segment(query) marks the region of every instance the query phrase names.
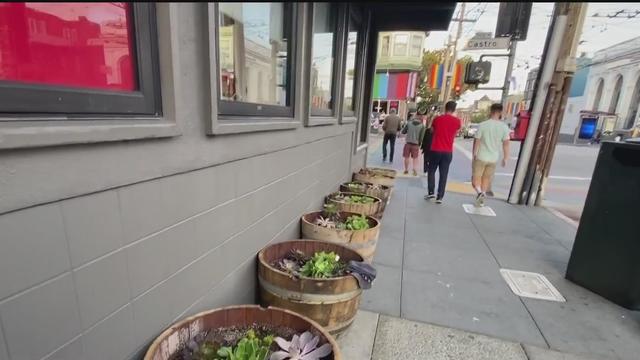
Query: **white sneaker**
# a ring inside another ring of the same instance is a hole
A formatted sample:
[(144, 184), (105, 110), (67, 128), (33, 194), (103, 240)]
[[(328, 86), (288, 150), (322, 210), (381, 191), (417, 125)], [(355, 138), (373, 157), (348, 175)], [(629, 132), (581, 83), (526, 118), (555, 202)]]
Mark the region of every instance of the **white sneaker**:
[(485, 203), (485, 199), (486, 197), (485, 193), (478, 193), (475, 200), (475, 207), (484, 207)]

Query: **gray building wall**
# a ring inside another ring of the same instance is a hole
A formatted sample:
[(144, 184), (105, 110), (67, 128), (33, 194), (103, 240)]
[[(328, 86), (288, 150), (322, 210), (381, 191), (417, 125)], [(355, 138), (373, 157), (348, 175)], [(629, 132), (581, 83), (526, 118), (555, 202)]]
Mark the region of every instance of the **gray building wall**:
[(357, 123), (339, 124), (285, 130), (211, 136), (206, 135), (211, 114), (207, 33), (206, 4), (158, 4), (163, 97), (173, 96), (169, 108), (181, 135), (158, 139), (142, 139), (20, 149), (0, 150), (0, 360), (51, 359), (137, 359), (161, 331), (179, 318), (218, 306), (254, 302), (256, 285), (255, 254), (268, 243), (299, 237), (299, 215), (319, 208), (325, 195), (335, 189), (365, 162), (366, 146), (357, 147)]

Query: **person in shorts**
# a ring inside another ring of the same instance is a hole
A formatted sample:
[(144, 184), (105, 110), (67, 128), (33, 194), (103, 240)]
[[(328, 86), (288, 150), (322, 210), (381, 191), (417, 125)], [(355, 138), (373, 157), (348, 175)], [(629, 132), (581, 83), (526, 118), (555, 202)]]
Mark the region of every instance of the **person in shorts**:
[(403, 151), (404, 165), (404, 174), (408, 174), (409, 165), (413, 159), (413, 176), (417, 176), (418, 163), (419, 163), (420, 150), (424, 136), (425, 128), (423, 123), (415, 117), (412, 117), (407, 123), (402, 130), (402, 134), (406, 134), (405, 143)]
[(503, 108), (501, 104), (493, 104), (490, 108), (490, 118), (479, 125), (474, 141), (473, 148), (472, 173), (472, 185), (477, 193), (476, 200), (476, 206), (480, 207), (484, 205), (487, 191), (490, 187), (491, 180), (495, 172), (496, 166), (502, 151), (502, 166), (505, 167), (509, 155), (510, 133), (509, 127), (501, 120)]

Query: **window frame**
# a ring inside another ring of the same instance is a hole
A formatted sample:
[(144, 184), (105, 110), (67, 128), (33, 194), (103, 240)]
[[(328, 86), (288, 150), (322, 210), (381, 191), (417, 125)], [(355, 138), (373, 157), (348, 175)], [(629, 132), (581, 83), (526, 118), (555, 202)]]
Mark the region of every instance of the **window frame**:
[[(415, 34), (411, 34), (409, 50), (409, 56), (412, 57), (419, 57), (423, 54), (422, 53), (424, 38), (419, 35)], [(420, 45), (415, 49), (418, 49), (418, 53), (414, 55), (413, 53), (414, 47), (415, 44)], [(415, 38), (419, 40), (419, 42), (414, 42)]]
[[(331, 98), (331, 109), (322, 109), (314, 108), (311, 103), (311, 99), (313, 96), (311, 87), (310, 70), (309, 73), (309, 116), (313, 117), (336, 118), (338, 114), (338, 110), (337, 105), (343, 102), (338, 100), (340, 79), (336, 74), (343, 68), (340, 60), (342, 55), (341, 49), (343, 41), (341, 36), (345, 29), (342, 19), (343, 10), (339, 3), (328, 2), (327, 4), (334, 7), (333, 11), (336, 18), (333, 41), (333, 58), (332, 71)], [(315, 19), (315, 10), (316, 2), (311, 2), (309, 8), (309, 21), (310, 25), (309, 30), (308, 44), (309, 52), (309, 69), (311, 69), (311, 65), (313, 61), (313, 30)]]
[[(409, 51), (410, 43), (410, 36), (411, 35), (402, 33), (400, 34), (394, 34), (393, 39), (393, 43), (392, 56), (396, 57), (403, 56), (407, 56)], [(398, 42), (398, 38), (400, 37), (406, 37), (406, 41), (404, 44), (400, 44), (405, 46), (405, 50), (404, 53), (400, 54), (397, 53), (396, 49), (399, 43)]]
[(0, 81), (0, 98), (5, 100), (0, 108), (0, 122), (8, 120), (3, 117), (10, 117), (9, 121), (30, 121), (35, 116), (43, 116), (52, 115), (49, 119), (54, 121), (83, 118), (93, 120), (97, 117), (116, 118), (128, 118), (144, 116), (160, 117), (162, 113), (158, 42), (158, 33), (156, 7), (155, 3), (132, 3), (133, 32), (135, 40), (133, 46), (136, 64), (136, 73), (138, 77), (139, 91), (126, 92), (43, 84), (30, 84), (13, 81)]
[[(344, 28), (344, 45), (343, 47), (344, 59), (342, 67), (342, 99), (340, 124), (356, 122), (360, 107), (361, 92), (362, 86), (362, 69), (366, 61), (363, 56), (357, 56), (358, 53), (365, 54), (365, 45), (364, 36), (366, 29), (366, 25), (362, 8), (350, 3), (345, 15)], [(358, 37), (356, 45), (356, 54), (354, 68), (353, 92), (352, 97), (353, 110), (346, 110), (344, 105), (346, 77), (347, 67), (346, 68), (349, 27), (353, 17), (358, 28)]]
[[(287, 46), (287, 65), (289, 74), (287, 88), (287, 106), (268, 104), (254, 103), (238, 101), (223, 100), (220, 95), (220, 79), (219, 24), (220, 20), (219, 3), (208, 4), (213, 7), (213, 19), (209, 19), (213, 24), (214, 36), (210, 36), (208, 45), (213, 50), (211, 56), (215, 56), (215, 66), (211, 67), (214, 71), (210, 76), (212, 81), (211, 85), (216, 87), (212, 94), (217, 95), (214, 100), (217, 104), (217, 116), (222, 119), (231, 120), (240, 120), (240, 118), (252, 117), (252, 121), (260, 121), (260, 119), (268, 119), (274, 117), (289, 118), (293, 119), (295, 115), (296, 91), (296, 68), (298, 59), (296, 52), (298, 45), (298, 37), (296, 30), (298, 27), (298, 7), (296, 3), (283, 3), (291, 5), (291, 17), (289, 18), (283, 13), (283, 19), (291, 21), (291, 26), (290, 37)], [(211, 41), (214, 41), (215, 46), (211, 46)], [(209, 14), (211, 18), (211, 10)]]
[[(383, 57), (387, 57), (391, 56), (392, 51), (391, 46), (391, 35), (383, 35), (382, 38), (380, 50), (380, 56)], [(387, 45), (386, 52), (385, 54), (385, 39), (387, 40), (386, 45)]]

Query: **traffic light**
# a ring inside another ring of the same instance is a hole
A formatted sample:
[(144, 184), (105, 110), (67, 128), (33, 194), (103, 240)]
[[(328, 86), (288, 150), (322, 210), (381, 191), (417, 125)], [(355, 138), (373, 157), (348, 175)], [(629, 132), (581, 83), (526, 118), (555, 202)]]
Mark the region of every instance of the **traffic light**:
[(491, 63), (488, 61), (479, 61), (477, 62), (472, 62), (468, 63), (466, 68), (464, 82), (467, 84), (484, 84), (489, 82), (491, 69)]

